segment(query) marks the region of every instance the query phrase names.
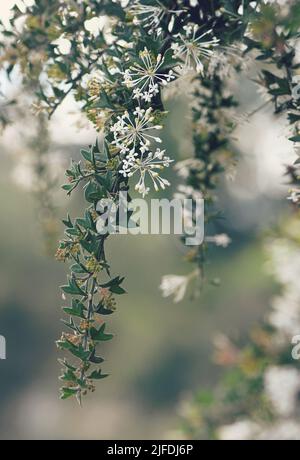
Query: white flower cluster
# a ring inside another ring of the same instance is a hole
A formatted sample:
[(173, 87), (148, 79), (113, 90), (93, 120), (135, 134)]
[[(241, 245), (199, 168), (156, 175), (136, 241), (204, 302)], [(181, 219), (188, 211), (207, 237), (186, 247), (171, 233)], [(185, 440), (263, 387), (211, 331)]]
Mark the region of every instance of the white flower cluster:
[(212, 35), (213, 30), (209, 30), (199, 35), (199, 26), (195, 24), (189, 24), (185, 26), (184, 25), (185, 35), (180, 33), (176, 37), (178, 41), (172, 43), (173, 54), (175, 58), (181, 59), (183, 63), (182, 66), (183, 71), (187, 72), (191, 70), (195, 70), (203, 75), (204, 69), (203, 59), (207, 59), (212, 57), (214, 53), (214, 49), (220, 41), (214, 37), (208, 40), (204, 38)]
[[(144, 196), (149, 192), (149, 188), (146, 184), (146, 173), (149, 175), (155, 190), (163, 189), (170, 184), (167, 180), (161, 177), (158, 171), (169, 165), (171, 161), (169, 157), (165, 157), (165, 151), (158, 149), (153, 153), (151, 146), (152, 142), (161, 143), (161, 138), (152, 132), (162, 129), (162, 126), (154, 123), (153, 108), (143, 108), (143, 104), (149, 105), (159, 92), (161, 87), (165, 87), (177, 78), (173, 70), (164, 71), (165, 58), (160, 54), (156, 56), (145, 47), (140, 53), (135, 62), (122, 72), (123, 82), (128, 88), (132, 89), (132, 98), (138, 101), (138, 106), (132, 115), (127, 112), (117, 118), (116, 122), (110, 127), (114, 138), (112, 144), (119, 149), (124, 158), (120, 173), (125, 177), (130, 177), (139, 171), (140, 177), (135, 188)], [(175, 40), (171, 46), (174, 58), (180, 60), (185, 70), (191, 70), (203, 73), (204, 67), (201, 59), (210, 57), (213, 53), (213, 48), (218, 44), (218, 40), (214, 37), (208, 40), (204, 37), (211, 35), (212, 29), (201, 34), (199, 26), (189, 24), (184, 27), (184, 33), (175, 35)], [(158, 29), (165, 14), (170, 14), (173, 19), (182, 11), (170, 11), (158, 0), (156, 5), (142, 4), (136, 0), (127, 2), (126, 10), (134, 16), (136, 22), (144, 24), (150, 29)], [(173, 25), (169, 23), (169, 30), (172, 30)]]
[(131, 151), (123, 161), (123, 166), (120, 172), (124, 177), (131, 177), (138, 172), (140, 177), (135, 187), (136, 190), (144, 196), (148, 194), (150, 190), (150, 188), (146, 186), (146, 176), (147, 172), (152, 182), (155, 190), (165, 189), (165, 187), (170, 185), (169, 181), (159, 175), (159, 171), (169, 166), (172, 161), (170, 158), (165, 155), (165, 150), (156, 149), (155, 153), (144, 150), (140, 152), (140, 156), (137, 152)]
[(269, 426), (262, 426), (249, 419), (242, 419), (230, 425), (225, 425), (219, 428), (218, 433), (218, 439), (223, 440), (239, 440), (241, 441), (248, 440), (300, 440), (300, 424), (293, 420), (284, 419)]
[(260, 424), (249, 419), (241, 419), (230, 425), (221, 426), (218, 431), (218, 437), (222, 440), (300, 440), (300, 424), (294, 417), (297, 404), (298, 395), (300, 390), (300, 372), (296, 369), (292, 367), (274, 366), (270, 366), (266, 371), (264, 378), (265, 393), (279, 417), (272, 425)]
[(287, 339), (290, 341), (291, 337), (298, 334), (300, 330), (300, 287), (299, 283), (300, 271), (300, 254), (299, 247), (294, 243), (284, 239), (280, 239), (270, 245), (269, 250), (272, 260), (272, 269), (276, 277), (283, 287), (281, 295), (274, 298), (272, 305), (272, 310), (269, 316), (269, 320), (273, 327), (275, 327), (279, 338), (284, 341)]
[(161, 23), (168, 14), (170, 17), (168, 27), (169, 33), (173, 30), (175, 19), (180, 13), (184, 11), (183, 9), (175, 10), (170, 9), (164, 5), (162, 1), (157, 0), (155, 5), (141, 4), (139, 0), (131, 0), (126, 8), (129, 14), (133, 16), (135, 24), (141, 24), (147, 28), (150, 34), (154, 33), (154, 32), (158, 35), (162, 32)]
[[(234, 424), (221, 426), (218, 430), (218, 439), (226, 440), (300, 440), (299, 404), (300, 382), (300, 371), (291, 365), (269, 365), (264, 374), (264, 392), (267, 399), (271, 404), (277, 419), (271, 424), (255, 422), (249, 418), (238, 420)], [(283, 238), (271, 243), (268, 248), (272, 261), (272, 271), (282, 286), (281, 295), (273, 299), (272, 310), (268, 318), (269, 322), (275, 330), (273, 341), (274, 349), (284, 347), (289, 344), (293, 336), (299, 334), (300, 328), (300, 289), (299, 285), (300, 267), (300, 256), (299, 245), (290, 240)], [(294, 222), (289, 227), (289, 235), (298, 234), (299, 224)]]
[(111, 130), (114, 136), (114, 140), (112, 144), (119, 148), (122, 154), (135, 153), (138, 146), (140, 146), (142, 152), (148, 151), (152, 140), (158, 143), (162, 143), (160, 137), (150, 134), (155, 130), (161, 130), (162, 126), (153, 124), (154, 119), (152, 107), (147, 109), (147, 110), (137, 107), (133, 114), (134, 118), (133, 119), (127, 111), (121, 116), (118, 117), (116, 123), (112, 125)]
[[(156, 190), (167, 187), (170, 183), (160, 175), (159, 171), (168, 166), (171, 162), (170, 158), (165, 155), (165, 151), (158, 149), (153, 152), (151, 148), (151, 143), (161, 143), (161, 139), (153, 132), (163, 129), (161, 125), (156, 124), (153, 110), (149, 105), (160, 91), (160, 87), (165, 87), (176, 79), (176, 73), (171, 69), (165, 71), (165, 57), (160, 54), (156, 56), (145, 46), (135, 62), (122, 72), (123, 83), (132, 90), (132, 99), (138, 100), (138, 106), (132, 114), (126, 112), (122, 115), (117, 117), (117, 121), (110, 127), (114, 137), (112, 144), (119, 149), (120, 153), (124, 157), (120, 173), (125, 177), (131, 177), (138, 172), (140, 176), (135, 188), (144, 196), (149, 192), (149, 188), (146, 184), (146, 173), (150, 178)], [(204, 67), (202, 59), (211, 57), (214, 49), (218, 45), (218, 40), (212, 36), (212, 30), (202, 33), (198, 25), (188, 24), (183, 29), (183, 33), (175, 35), (175, 39), (171, 46), (173, 57), (181, 62), (180, 67), (187, 71), (195, 71), (203, 73)], [(184, 10), (180, 9), (175, 11), (170, 10), (159, 1), (152, 5), (142, 4), (137, 0), (127, 1), (124, 6), (129, 14), (133, 15), (135, 23), (144, 25), (150, 31), (155, 29), (158, 34), (163, 19), (167, 14), (171, 17), (168, 29), (172, 31), (176, 15), (180, 14)], [(190, 1), (191, 7), (198, 2)], [(213, 38), (206, 39), (207, 35)]]
[(138, 172), (140, 176), (135, 188), (140, 193), (144, 196), (148, 194), (150, 189), (146, 184), (146, 175), (148, 174), (156, 191), (163, 189), (170, 185), (169, 181), (160, 176), (159, 172), (170, 165), (172, 161), (169, 157), (165, 155), (165, 151), (158, 148), (153, 152), (150, 149), (152, 142), (161, 143), (161, 138), (152, 134), (156, 130), (161, 130), (162, 126), (153, 124), (155, 119), (152, 108), (144, 109), (137, 107), (133, 114), (134, 118), (127, 112), (117, 118), (117, 122), (110, 128), (114, 136), (114, 140), (112, 144), (119, 148), (121, 154), (125, 155), (120, 172), (124, 177), (131, 177)]
[(159, 86), (161, 85), (165, 86), (176, 77), (171, 69), (167, 74), (162, 73), (160, 70), (164, 62), (164, 58), (159, 54), (155, 59), (146, 47), (144, 50), (140, 52), (139, 56), (141, 61), (141, 64), (136, 63), (124, 72), (124, 83), (130, 88), (134, 87), (133, 94), (133, 99), (140, 99), (150, 103), (154, 96), (159, 93)]
[(272, 366), (267, 369), (264, 377), (265, 391), (268, 398), (279, 415), (284, 417), (288, 417), (292, 416), (297, 405), (297, 398), (300, 391), (300, 372), (296, 369), (290, 366)]

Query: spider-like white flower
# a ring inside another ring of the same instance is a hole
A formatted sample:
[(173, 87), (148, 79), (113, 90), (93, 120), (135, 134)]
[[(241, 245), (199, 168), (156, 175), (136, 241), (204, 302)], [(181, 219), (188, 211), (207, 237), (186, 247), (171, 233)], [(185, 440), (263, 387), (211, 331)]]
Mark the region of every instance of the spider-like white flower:
[(139, 179), (135, 187), (136, 190), (144, 196), (148, 194), (150, 188), (146, 186), (146, 176), (148, 174), (157, 192), (159, 188), (164, 189), (170, 185), (169, 181), (160, 176), (159, 172), (170, 165), (173, 160), (165, 155), (165, 150), (156, 149), (155, 153), (147, 151), (141, 151), (140, 155), (136, 152), (131, 151), (123, 161), (122, 169), (119, 172), (125, 177), (132, 177), (135, 173), (139, 173), (140, 175)]
[(203, 58), (209, 58), (214, 54), (214, 49), (220, 41), (215, 37), (209, 40), (205, 40), (205, 37), (212, 34), (212, 29), (209, 30), (199, 35), (199, 25), (191, 25), (189, 24), (184, 27), (186, 34), (178, 34), (177, 37), (179, 41), (172, 44), (173, 54), (175, 58), (180, 58), (183, 62), (183, 68), (185, 71), (194, 70), (203, 74), (204, 69)]
[(171, 69), (167, 74), (160, 72), (160, 70), (164, 62), (164, 58), (159, 54), (156, 59), (145, 46), (144, 51), (141, 51), (139, 55), (141, 60), (141, 64), (136, 63), (124, 72), (124, 82), (129, 88), (134, 87), (134, 98), (139, 99), (141, 98), (147, 102), (150, 102), (155, 95), (159, 92), (159, 85), (167, 85), (172, 80), (176, 78)]
[(155, 31), (160, 32), (160, 25), (165, 16), (169, 14), (171, 17), (168, 25), (168, 29), (171, 33), (172, 29), (173, 31), (175, 15), (179, 14), (184, 10), (171, 10), (166, 7), (160, 0), (156, 0), (156, 4), (152, 5), (143, 4), (138, 0), (133, 0), (129, 2), (127, 7), (127, 11), (134, 16), (134, 20), (136, 24), (143, 24), (151, 32)]
[(147, 151), (152, 141), (159, 143), (162, 142), (159, 136), (153, 136), (150, 132), (154, 130), (162, 130), (162, 125), (153, 125), (154, 118), (152, 108), (145, 110), (139, 107), (133, 112), (134, 118), (126, 111), (123, 115), (118, 117), (116, 123), (111, 128), (114, 138), (113, 144), (120, 148), (121, 153), (135, 152), (137, 146), (141, 145), (141, 151)]

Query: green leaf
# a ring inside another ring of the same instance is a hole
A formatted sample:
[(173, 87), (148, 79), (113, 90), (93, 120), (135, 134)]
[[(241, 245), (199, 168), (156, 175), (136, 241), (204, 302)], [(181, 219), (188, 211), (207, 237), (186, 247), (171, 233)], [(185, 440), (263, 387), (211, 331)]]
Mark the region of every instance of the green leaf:
[(125, 294), (126, 292), (122, 287), (115, 285), (111, 287), (110, 286), (110, 291), (115, 294), (120, 295)]
[(72, 301), (72, 307), (63, 307), (63, 311), (68, 314), (74, 316), (80, 317), (81, 318), (85, 318), (84, 313), (85, 308), (83, 304), (79, 301), (74, 299)]
[(79, 274), (88, 273), (81, 264), (77, 263), (73, 264), (70, 268), (70, 270), (74, 273)]
[(300, 135), (297, 135), (288, 139), (293, 142), (298, 142), (296, 143), (300, 142)]
[(96, 371), (93, 371), (88, 377), (89, 379), (96, 380), (104, 379), (104, 378), (108, 377), (108, 374), (102, 374), (102, 371), (100, 370)]
[(68, 213), (67, 218), (66, 220), (62, 220), (62, 221), (66, 227), (71, 228), (73, 228), (73, 225), (70, 217)]
[(76, 395), (78, 391), (78, 389), (66, 387), (62, 387), (64, 388), (61, 388), (61, 392), (60, 399), (64, 400), (68, 399), (68, 398)]
[(64, 232), (68, 235), (73, 236), (79, 236), (81, 235), (81, 231), (77, 228), (69, 228)]
[(108, 288), (112, 286), (119, 285), (124, 281), (124, 277), (122, 278), (121, 279), (118, 275), (118, 277), (116, 277), (110, 280), (107, 283), (101, 284), (102, 289), (103, 288)]
[(89, 253), (91, 254), (95, 254), (98, 252), (99, 242), (95, 236), (90, 233), (88, 233), (85, 239), (80, 241), (81, 246)]
[(74, 278), (70, 278), (72, 279), (69, 279), (69, 284), (67, 285), (61, 286), (61, 288), (66, 294), (75, 295), (80, 295), (85, 296), (85, 292), (79, 287), (75, 279)]
[(96, 312), (97, 313), (101, 315), (106, 316), (110, 315), (114, 313), (114, 310), (107, 309), (101, 302), (97, 307)]
[(71, 331), (79, 332), (77, 327), (72, 317), (69, 317), (69, 321), (67, 321), (63, 319), (61, 320), (62, 322), (67, 328), (73, 330)]
[(106, 283), (101, 285), (102, 288), (108, 288), (112, 293), (120, 295), (126, 293), (126, 291), (120, 286), (124, 280), (124, 278), (117, 277), (113, 279)]
[(90, 203), (94, 203), (98, 201), (106, 196), (106, 194), (102, 187), (95, 183), (90, 181), (85, 187), (85, 199)]
[(108, 341), (112, 339), (113, 337), (113, 335), (111, 334), (107, 334), (103, 331), (105, 331), (106, 324), (104, 323), (100, 328), (98, 331), (95, 327), (91, 328), (90, 333), (92, 340), (97, 341)]
[(57, 346), (62, 349), (70, 351), (73, 355), (83, 361), (85, 361), (89, 358), (90, 354), (90, 352), (89, 351), (85, 351), (81, 345), (78, 346), (78, 347), (73, 344), (67, 340), (62, 340), (57, 342)]
[(300, 121), (300, 115), (295, 114), (293, 113), (289, 113), (288, 116), (288, 118), (290, 122), (290, 123), (294, 124), (293, 123)]
[(68, 369), (60, 378), (60, 380), (65, 381), (77, 383), (77, 379), (78, 380), (75, 374), (72, 370)]
[(93, 152), (82, 149), (80, 152), (84, 159), (88, 161), (89, 162), (93, 161), (92, 160), (92, 153)]
[(89, 358), (89, 360), (90, 362), (94, 364), (100, 364), (104, 362), (104, 359), (102, 357), (96, 356), (95, 351), (94, 349)]
[(63, 366), (72, 371), (76, 371), (77, 369), (77, 368), (73, 366), (66, 361), (66, 359), (58, 359), (58, 362)]
[(68, 192), (68, 195), (70, 195), (72, 191), (76, 188), (77, 184), (77, 183), (75, 184), (64, 184), (62, 187), (62, 189)]
[(76, 219), (76, 224), (82, 227), (87, 230), (94, 230), (96, 229), (96, 225), (95, 225), (90, 213), (88, 210), (86, 210), (84, 218), (80, 218)]

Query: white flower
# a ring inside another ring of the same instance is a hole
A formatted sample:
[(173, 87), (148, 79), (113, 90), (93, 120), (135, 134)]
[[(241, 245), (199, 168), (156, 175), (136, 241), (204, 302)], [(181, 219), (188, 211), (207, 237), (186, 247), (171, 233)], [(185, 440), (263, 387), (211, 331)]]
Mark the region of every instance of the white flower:
[(148, 151), (152, 140), (158, 143), (162, 142), (158, 136), (151, 135), (150, 132), (154, 130), (162, 130), (162, 125), (153, 125), (154, 118), (152, 112), (152, 107), (146, 110), (139, 108), (137, 108), (134, 113), (134, 118), (130, 116), (128, 112), (125, 113), (117, 118), (118, 121), (111, 127), (111, 131), (114, 135), (114, 141), (111, 143), (115, 145), (121, 150), (121, 153), (135, 152), (136, 148), (140, 143), (142, 151)]
[(300, 426), (298, 422), (294, 420), (280, 420), (270, 425), (264, 424), (259, 424), (254, 422), (249, 419), (245, 419), (236, 422), (230, 425), (221, 426), (218, 430), (218, 439), (226, 441), (227, 440), (300, 440)]
[(187, 290), (189, 283), (196, 278), (199, 277), (200, 272), (198, 268), (185, 276), (174, 275), (172, 274), (163, 276), (161, 282), (160, 289), (162, 292), (163, 297), (174, 296), (174, 302), (177, 303), (183, 300)]
[(243, 419), (245, 420), (240, 420), (230, 425), (226, 425), (222, 426), (218, 429), (218, 439), (226, 441), (227, 440), (250, 440), (254, 439), (257, 434), (258, 434), (260, 430), (260, 426), (252, 421), (248, 419)]
[[(35, 0), (18, 0), (14, 2), (23, 14), (26, 10), (26, 8), (30, 7), (34, 5), (35, 5)], [(10, 8), (12, 6), (11, 4)]]
[(287, 420), (280, 420), (270, 426), (265, 427), (261, 427), (259, 434), (256, 438), (258, 440), (284, 440), (289, 441), (296, 440), (300, 440), (300, 426), (298, 421), (289, 419)]
[(231, 242), (231, 241), (230, 237), (226, 234), (219, 234), (214, 236), (206, 237), (205, 240), (206, 242), (213, 243), (217, 246), (220, 246), (226, 248)]
[(274, 298), (272, 304), (272, 311), (269, 316), (269, 321), (272, 326), (276, 328), (279, 333), (284, 336), (289, 338), (295, 335), (297, 335), (300, 329), (300, 308), (299, 310), (300, 300), (299, 295), (295, 295), (297, 294), (288, 289), (287, 288), (283, 295)]
[(237, 67), (244, 70), (248, 68), (250, 59), (243, 55), (243, 46), (232, 45), (234, 46), (220, 46), (216, 52), (212, 56), (209, 62), (207, 74), (210, 76), (212, 76), (217, 72), (220, 78), (224, 79), (228, 77), (235, 71)]
[(178, 190), (174, 195), (175, 198), (178, 199), (185, 200), (183, 199), (191, 198), (196, 201), (197, 200), (203, 199), (203, 194), (199, 191), (190, 186), (180, 184), (177, 189)]
[(135, 173), (139, 173), (140, 175), (139, 179), (135, 187), (136, 190), (144, 196), (148, 194), (150, 188), (146, 186), (146, 176), (149, 176), (153, 184), (155, 190), (164, 189), (170, 185), (169, 181), (160, 176), (159, 171), (169, 166), (172, 161), (169, 157), (165, 156), (165, 150), (157, 149), (154, 153), (147, 151), (141, 151), (140, 155), (136, 152), (130, 152), (123, 161), (123, 166), (120, 172), (124, 177), (132, 177)]
[(161, 1), (157, 0), (155, 5), (151, 5), (141, 4), (139, 0), (131, 0), (127, 8), (127, 11), (134, 16), (134, 20), (136, 24), (143, 24), (143, 26), (148, 28), (152, 33), (155, 29), (158, 33), (160, 30), (160, 25), (165, 16), (169, 14), (173, 15), (170, 20), (168, 27), (170, 33), (173, 29), (174, 23), (174, 16), (179, 14), (184, 10), (171, 10), (166, 7)]
[(290, 289), (292, 289), (300, 298), (300, 287), (299, 283), (300, 271), (300, 251), (298, 245), (290, 241), (283, 239), (278, 239), (274, 241), (270, 247), (270, 251), (272, 259), (272, 267), (276, 277), (281, 284), (286, 285)]
[(291, 201), (296, 204), (300, 202), (300, 189), (292, 189), (290, 192), (290, 194), (287, 199)]
[(204, 66), (202, 60), (204, 58), (209, 58), (214, 54), (213, 48), (218, 45), (218, 40), (214, 37), (209, 40), (203, 40), (206, 36), (211, 34), (212, 30), (207, 31), (198, 36), (199, 28), (197, 25), (188, 25), (184, 27), (187, 35), (180, 34), (176, 37), (180, 40), (171, 45), (175, 58), (180, 58), (183, 62), (183, 68), (185, 71), (194, 70), (203, 74)]
[(62, 36), (56, 40), (51, 43), (58, 46), (57, 47), (57, 48), (60, 54), (65, 55), (66, 55), (70, 54), (72, 46), (72, 44), (70, 40)]
[(163, 277), (161, 282), (160, 289), (162, 292), (163, 297), (174, 296), (174, 302), (177, 303), (183, 300), (188, 286), (189, 280), (189, 276), (179, 276), (170, 274)]
[(145, 47), (140, 53), (141, 64), (136, 63), (136, 64), (132, 66), (123, 73), (125, 83), (129, 88), (134, 87), (134, 98), (139, 99), (143, 99), (147, 102), (150, 102), (155, 95), (159, 93), (159, 85), (168, 85), (166, 84), (176, 77), (171, 70), (166, 74), (159, 71), (164, 62), (164, 58), (159, 54), (156, 59), (152, 55)]
[(164, 7), (160, 4), (154, 5), (147, 5), (141, 4), (139, 0), (132, 0), (126, 10), (130, 13), (133, 14), (136, 19), (136, 22), (144, 23), (150, 28), (159, 26), (160, 22), (163, 17), (165, 13)]
[(300, 268), (300, 253), (297, 244), (284, 239), (273, 241), (269, 248), (272, 260), (272, 271), (282, 286), (282, 291), (281, 295), (274, 298), (272, 304), (272, 310), (268, 318), (271, 325), (275, 327), (279, 336), (286, 339), (298, 334), (300, 329), (300, 288), (299, 284)]
[(180, 178), (187, 179), (192, 169), (193, 170), (201, 169), (204, 167), (204, 163), (200, 160), (195, 158), (191, 158), (191, 159), (184, 160), (177, 162), (175, 166), (174, 165), (174, 169)]
[(91, 33), (96, 38), (99, 34), (109, 22), (109, 17), (107, 16), (100, 16), (98, 17), (94, 17), (85, 21), (84, 24), (85, 29)]
[(297, 400), (297, 397), (300, 390), (300, 373), (297, 369), (290, 367), (276, 366), (268, 368), (265, 374), (265, 390), (268, 397), (272, 403), (276, 411), (282, 416), (289, 416), (294, 412)]

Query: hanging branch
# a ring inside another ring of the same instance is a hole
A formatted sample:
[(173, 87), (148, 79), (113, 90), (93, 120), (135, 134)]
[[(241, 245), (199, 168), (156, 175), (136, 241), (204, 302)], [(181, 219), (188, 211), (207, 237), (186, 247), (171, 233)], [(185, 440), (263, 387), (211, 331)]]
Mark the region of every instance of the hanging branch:
[[(173, 161), (161, 146), (160, 134), (166, 114), (161, 93), (166, 86), (188, 74), (192, 75), (198, 85), (194, 96), (198, 104), (193, 111), (195, 153), (185, 174), (187, 188), (181, 189), (183, 196), (203, 196), (206, 200), (206, 218), (210, 223), (217, 217), (213, 205), (215, 199), (213, 191), (218, 177), (232, 161), (232, 156), (223, 153), (228, 150), (233, 123), (221, 113), (237, 105), (233, 98), (224, 94), (225, 85), (220, 71), (225, 56), (229, 59), (235, 51), (232, 45), (246, 43), (248, 52), (259, 49), (262, 53), (260, 59), (275, 64), (286, 71), (287, 82), (265, 71), (269, 90), (274, 91), (274, 82), (279, 86), (279, 93), (273, 94), (277, 114), (295, 107), (294, 102), (278, 100), (284, 90), (290, 96), (293, 90), (293, 73), (296, 69), (290, 43), (280, 47), (283, 32), (265, 34), (266, 26), (262, 21), (276, 6), (264, 5), (264, 1), (237, 0), (233, 2), (224, 0), (196, 2), (189, 0), (169, 0), (163, 3), (156, 0), (132, 0), (125, 4), (116, 0), (69, 2), (43, 0), (22, 12), (15, 6), (10, 29), (0, 28), (5, 39), (0, 43), (3, 53), (1, 62), (8, 75), (19, 65), (25, 81), (34, 77), (38, 82), (36, 113), (44, 111), (51, 116), (69, 94), (74, 93), (83, 111), (103, 138), (102, 147), (97, 143), (88, 150), (82, 150), (82, 160), (78, 163), (73, 162), (66, 172), (68, 183), (63, 186), (69, 195), (77, 188), (83, 189), (87, 207), (82, 219), (65, 219), (66, 235), (57, 252), (57, 259), (73, 261), (68, 284), (61, 289), (70, 297), (71, 305), (63, 308), (70, 318), (66, 323), (71, 332), (63, 334), (57, 345), (79, 359), (79, 365), (62, 360), (64, 367), (62, 397), (76, 396), (79, 401), (86, 392), (94, 389), (94, 381), (105, 376), (99, 368), (103, 359), (97, 355), (96, 347), (100, 342), (110, 340), (112, 336), (106, 333), (103, 318), (115, 310), (115, 295), (124, 293), (121, 276), (112, 277), (105, 250), (106, 235), (98, 234), (97, 225), (102, 215), (98, 207), (99, 200), (110, 198), (118, 209), (120, 192), (134, 189), (144, 197), (153, 191), (164, 189), (170, 185), (163, 172)], [(229, 241), (225, 235), (207, 236), (205, 244), (194, 249), (188, 257), (196, 266), (195, 276), (203, 281), (207, 242), (225, 246)], [(184, 295), (186, 284), (177, 284), (177, 301)], [(16, 25), (21, 17), (25, 26), (20, 30)], [(211, 72), (210, 67), (214, 57), (218, 58)], [(288, 39), (296, 37), (295, 26)], [(167, 291), (174, 294), (174, 287), (169, 285)], [(298, 13), (297, 4), (292, 14)], [(262, 35), (255, 40), (255, 34)]]
[[(231, 121), (232, 109), (238, 105), (233, 96), (229, 94), (226, 85), (219, 75), (220, 69), (218, 63), (213, 75), (205, 77), (197, 77), (194, 82), (195, 89), (192, 94), (192, 117), (194, 152), (194, 157), (179, 162), (174, 166), (179, 178), (185, 182), (179, 185), (175, 197), (183, 200), (191, 199), (195, 202), (200, 199), (204, 199), (205, 207), (205, 220), (206, 234), (210, 224), (218, 219), (220, 214), (215, 205), (217, 198), (217, 185), (222, 174), (226, 173), (236, 163), (236, 154), (231, 144), (231, 135), (236, 125)], [(196, 284), (196, 292), (202, 288), (206, 279), (205, 268), (207, 261), (208, 244), (225, 247), (230, 243), (230, 238), (225, 234), (211, 235), (206, 235), (204, 241), (197, 246), (186, 247), (186, 234), (180, 239), (185, 247), (185, 259), (194, 265), (195, 269), (189, 274), (185, 276), (167, 275), (162, 278), (161, 289), (164, 296), (174, 295), (176, 302), (182, 301), (190, 283)], [(189, 228), (196, 226), (194, 210), (192, 208), (189, 213), (184, 216)], [(217, 284), (219, 280), (213, 279), (211, 284)]]

